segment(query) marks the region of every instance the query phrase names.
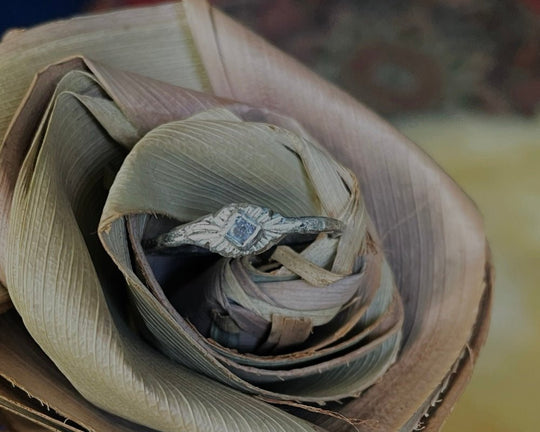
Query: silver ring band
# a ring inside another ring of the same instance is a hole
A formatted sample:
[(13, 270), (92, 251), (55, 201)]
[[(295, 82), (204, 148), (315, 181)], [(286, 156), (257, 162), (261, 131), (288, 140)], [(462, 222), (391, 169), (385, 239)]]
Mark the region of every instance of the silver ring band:
[(285, 217), (269, 209), (249, 204), (231, 204), (214, 213), (203, 217), (195, 221), (178, 226), (169, 231), (151, 239), (146, 240), (142, 243), (148, 253), (155, 253), (187, 244), (202, 247), (226, 257), (238, 258), (242, 256), (260, 254), (281, 241), (286, 236), (290, 234), (311, 234), (328, 233), (334, 236), (339, 235), (343, 229), (343, 224), (340, 220), (324, 217)]

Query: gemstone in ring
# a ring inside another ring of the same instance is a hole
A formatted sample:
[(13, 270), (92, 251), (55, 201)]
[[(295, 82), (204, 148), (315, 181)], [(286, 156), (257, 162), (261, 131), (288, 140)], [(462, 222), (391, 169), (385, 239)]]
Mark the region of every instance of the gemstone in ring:
[(248, 255), (254, 255), (262, 253), (278, 243), (286, 236), (292, 234), (312, 234), (327, 233), (333, 236), (337, 236), (343, 231), (343, 223), (336, 219), (316, 216), (310, 217), (285, 217), (267, 208), (249, 204), (232, 204), (222, 208), (214, 214), (207, 215), (192, 222), (178, 226), (169, 231), (158, 236), (144, 241), (143, 245), (148, 253), (155, 253), (164, 252), (171, 248), (177, 248), (183, 245), (195, 245), (226, 257), (231, 257), (235, 258)]

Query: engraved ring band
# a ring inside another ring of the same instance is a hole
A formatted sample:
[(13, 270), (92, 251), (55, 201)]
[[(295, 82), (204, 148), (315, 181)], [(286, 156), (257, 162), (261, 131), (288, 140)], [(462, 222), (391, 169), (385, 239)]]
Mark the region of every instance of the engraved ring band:
[(248, 255), (260, 254), (278, 243), (286, 236), (292, 234), (312, 234), (327, 233), (335, 237), (341, 234), (344, 227), (343, 223), (337, 219), (315, 216), (293, 217), (285, 217), (267, 208), (249, 204), (232, 204), (224, 207), (215, 213), (207, 215), (192, 222), (177, 226), (171, 230), (158, 236), (144, 241), (143, 245), (148, 253), (159, 253), (171, 248), (177, 248), (183, 245), (193, 245), (207, 249), (222, 256), (235, 258)]

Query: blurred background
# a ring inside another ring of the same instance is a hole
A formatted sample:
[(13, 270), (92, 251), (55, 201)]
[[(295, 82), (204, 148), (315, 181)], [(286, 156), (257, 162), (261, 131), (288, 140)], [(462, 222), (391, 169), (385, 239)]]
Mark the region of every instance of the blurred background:
[[(488, 237), (491, 243), (496, 271), (495, 298), (490, 334), (470, 384), (442, 432), (472, 431), (477, 432), (532, 432), (536, 430), (540, 401), (540, 172), (540, 0), (212, 0), (213, 3), (363, 102), (389, 121), (429, 153), (463, 188), (476, 202), (484, 215)], [(0, 34), (9, 28), (27, 26), (80, 13), (159, 2), (148, 0), (70, 0), (20, 1), (0, 4)]]

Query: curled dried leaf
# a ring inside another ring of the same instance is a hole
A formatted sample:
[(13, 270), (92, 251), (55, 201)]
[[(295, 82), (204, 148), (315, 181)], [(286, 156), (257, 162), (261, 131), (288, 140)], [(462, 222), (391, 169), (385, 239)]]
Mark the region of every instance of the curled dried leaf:
[[(477, 350), (486, 333), (472, 334), (473, 325), (489, 306), (480, 302), (487, 284), (485, 240), (479, 216), (470, 201), (434, 163), (367, 110), (199, 0), (176, 4), (54, 24), (11, 37), (0, 45), (0, 70), (6, 74), (0, 131), (4, 136), (0, 150), (0, 278), (32, 338), (54, 363), (29, 377), (16, 367), (16, 356), (30, 354), (11, 345), (3, 330), (17, 325), (10, 314), (0, 317), (6, 360), (0, 374), (29, 392), (43, 395), (39, 382), (58, 368), (86, 400), (133, 423), (100, 416), (83, 404), (62, 411), (65, 401), (78, 399), (69, 391), (53, 392), (49, 404), (90, 430), (114, 423), (117, 429), (273, 431), (278, 430), (411, 430), (458, 371), (468, 342)], [(339, 235), (323, 229), (309, 235), (291, 231), (269, 246), (243, 257), (219, 256), (220, 248), (205, 248), (211, 238), (243, 245), (261, 238), (268, 227), (252, 214), (233, 213), (240, 208), (268, 209), (290, 220), (340, 221)], [(144, 245), (175, 227), (184, 227), (224, 208), (235, 209), (223, 226), (196, 230), (196, 246), (183, 244), (171, 253), (153, 253)], [(29, 83), (37, 68), (50, 64)], [(28, 47), (38, 43), (43, 56)], [(86, 56), (61, 60), (80, 51)]]

